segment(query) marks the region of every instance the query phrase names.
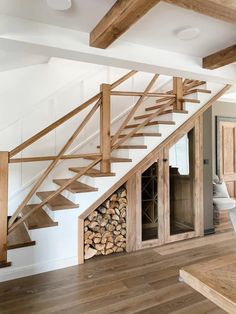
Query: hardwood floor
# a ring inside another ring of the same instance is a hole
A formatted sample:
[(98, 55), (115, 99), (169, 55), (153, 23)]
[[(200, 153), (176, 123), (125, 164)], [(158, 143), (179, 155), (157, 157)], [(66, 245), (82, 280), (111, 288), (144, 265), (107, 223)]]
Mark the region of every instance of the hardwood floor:
[(178, 273), (180, 268), (193, 263), (236, 252), (236, 238), (229, 225), (225, 225), (218, 230), (216, 235), (206, 237), (168, 245), (160, 248), (147, 249), (133, 253), (124, 253), (103, 257), (99, 257), (88, 261), (83, 265), (37, 275), (7, 282), (0, 284), (0, 314), (12, 313), (23, 314), (39, 313), (43, 314), (54, 313), (78, 314), (83, 313), (97, 314), (116, 313), (139, 313), (162, 314), (166, 313), (185, 314), (221, 314), (225, 312), (183, 283), (178, 282)]

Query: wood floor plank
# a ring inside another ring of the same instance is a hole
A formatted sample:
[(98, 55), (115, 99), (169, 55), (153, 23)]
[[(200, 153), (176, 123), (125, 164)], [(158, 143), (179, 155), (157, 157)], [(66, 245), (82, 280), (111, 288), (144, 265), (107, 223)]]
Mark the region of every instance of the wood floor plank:
[(236, 238), (232, 236), (232, 230), (199, 239), (193, 239), (163, 247), (161, 253), (157, 251), (162, 248), (152, 248), (127, 254), (123, 253), (100, 257), (86, 261), (84, 265), (77, 266), (6, 282), (0, 284), (0, 314), (47, 314), (51, 313), (62, 314), (78, 314), (135, 313), (160, 314), (164, 313), (187, 314), (224, 314), (224, 312), (197, 292), (183, 283), (178, 282), (179, 269), (185, 266), (209, 260), (236, 252)]

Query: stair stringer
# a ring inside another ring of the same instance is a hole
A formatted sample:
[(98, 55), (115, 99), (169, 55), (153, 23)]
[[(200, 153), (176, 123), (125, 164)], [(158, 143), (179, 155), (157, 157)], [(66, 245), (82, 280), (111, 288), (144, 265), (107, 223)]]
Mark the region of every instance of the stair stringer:
[(97, 178), (83, 177), (83, 182), (99, 188), (98, 192), (82, 193), (75, 195), (69, 192), (63, 192), (68, 198), (80, 204), (79, 208), (72, 209), (69, 211), (60, 211), (51, 213), (55, 222), (56, 220), (60, 226), (46, 229), (31, 230), (30, 235), (36, 242), (36, 246), (9, 251), (9, 258), (12, 262), (12, 267), (1, 270), (0, 281), (12, 279), (34, 274), (66, 267), (78, 264), (78, 249), (82, 244), (78, 238), (78, 218), (83, 219), (92, 211), (102, 203), (113, 191), (126, 181), (131, 173), (136, 170), (149, 158), (152, 153), (156, 151), (177, 132), (179, 132), (190, 119), (194, 119), (201, 114), (215, 102), (229, 87), (224, 87), (220, 85), (212, 83), (207, 83), (207, 88), (212, 90), (212, 94), (196, 95), (201, 100), (201, 104), (186, 104), (186, 108), (189, 110), (188, 114), (179, 114), (173, 113), (171, 117), (177, 121), (175, 125), (168, 126), (164, 125), (157, 127), (162, 128), (163, 138), (144, 138), (144, 141), (147, 145), (147, 149), (138, 151), (138, 155), (136, 150), (127, 150), (127, 157), (132, 159), (132, 163), (112, 164), (112, 172), (116, 173), (115, 177)]

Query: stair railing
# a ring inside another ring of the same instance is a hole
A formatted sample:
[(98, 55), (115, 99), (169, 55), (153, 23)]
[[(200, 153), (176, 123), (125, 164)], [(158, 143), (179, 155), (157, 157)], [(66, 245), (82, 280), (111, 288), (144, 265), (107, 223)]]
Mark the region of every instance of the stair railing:
[[(110, 171), (110, 154), (111, 150), (110, 121), (110, 91), (134, 75), (138, 71), (130, 71), (112, 84), (102, 84), (100, 92), (87, 101), (30, 138), (9, 152), (0, 152), (0, 267), (7, 266), (7, 236), (18, 226), (24, 222), (31, 215), (36, 211), (44, 206), (48, 202), (65, 190), (71, 184), (87, 173), (92, 168), (100, 162), (101, 167), (101, 171), (106, 172)], [(33, 187), (18, 207), (8, 221), (8, 183), (9, 163), (36, 162), (38, 161), (51, 161), (51, 163), (36, 182)], [(60, 151), (57, 156), (41, 156), (35, 157), (13, 158), (19, 153), (73, 117), (89, 107), (93, 104), (93, 107)], [(87, 157), (93, 157), (94, 161), (92, 162), (79, 173), (70, 179), (58, 189), (39, 204), (33, 206), (28, 213), (22, 216), (22, 211), (39, 188), (60, 160), (71, 159), (85, 158)], [(88, 154), (66, 154), (66, 152), (100, 107), (100, 116), (101, 152)]]
[[(65, 190), (71, 184), (87, 173), (89, 170), (99, 163), (101, 172), (108, 173), (111, 171), (111, 152), (159, 115), (168, 109), (175, 108), (178, 98), (182, 97), (184, 92), (196, 86), (196, 81), (186, 80), (184, 82), (179, 78), (173, 78), (173, 90), (165, 93), (150, 92), (157, 80), (159, 75), (155, 74), (144, 91), (142, 92), (114, 91), (115, 88), (133, 76), (138, 71), (131, 71), (112, 84), (102, 84), (100, 88), (100, 92), (87, 101), (30, 138), (9, 152), (0, 152), (0, 266), (7, 264), (7, 235), (11, 232), (19, 225), (25, 222), (27, 218)], [(9, 164), (14, 163), (36, 162), (38, 161), (51, 161), (50, 165), (45, 170), (13, 214), (8, 221), (8, 172)], [(73, 117), (87, 108), (93, 104), (93, 107), (60, 151), (57, 156), (41, 156), (35, 157), (13, 158), (19, 153)], [(32, 207), (30, 211), (22, 216), (22, 211), (60, 160), (71, 159), (85, 158), (88, 157), (93, 157), (94, 161), (73, 177), (67, 181), (40, 203)], [(97, 111), (100, 108), (100, 153), (82, 154), (66, 154), (66, 152), (81, 132)], [(111, 95), (122, 96), (139, 96), (137, 103), (132, 108), (114, 136), (111, 138)], [(134, 128), (127, 134), (121, 137), (121, 134), (138, 109), (147, 97), (159, 98), (161, 105), (155, 112), (151, 114), (141, 123)], [(202, 82), (197, 81), (198, 85)]]

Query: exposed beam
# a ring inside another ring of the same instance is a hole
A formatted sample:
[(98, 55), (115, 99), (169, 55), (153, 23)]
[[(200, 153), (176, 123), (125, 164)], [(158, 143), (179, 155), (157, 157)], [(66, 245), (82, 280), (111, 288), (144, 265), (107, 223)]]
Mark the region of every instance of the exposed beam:
[(158, 3), (161, 1), (159, 0), (118, 0), (109, 11), (95, 27), (90, 34), (90, 46), (98, 48), (106, 48), (125, 32), (136, 22)]
[(167, 2), (171, 4), (177, 5), (186, 9), (189, 9), (208, 16), (231, 23), (236, 25), (236, 1), (234, 0), (165, 0), (165, 2)]
[(229, 47), (217, 52), (210, 55), (204, 58), (203, 59), (203, 68), (210, 69), (212, 70), (230, 64), (234, 62), (236, 62), (236, 45), (232, 45), (234, 46)]

